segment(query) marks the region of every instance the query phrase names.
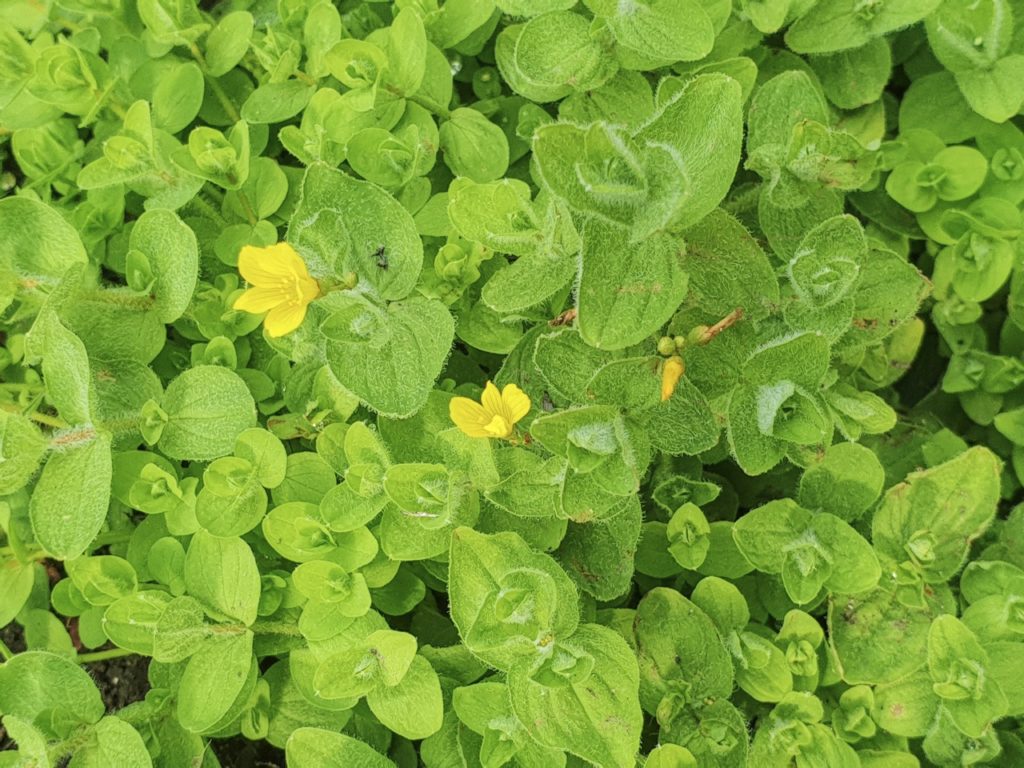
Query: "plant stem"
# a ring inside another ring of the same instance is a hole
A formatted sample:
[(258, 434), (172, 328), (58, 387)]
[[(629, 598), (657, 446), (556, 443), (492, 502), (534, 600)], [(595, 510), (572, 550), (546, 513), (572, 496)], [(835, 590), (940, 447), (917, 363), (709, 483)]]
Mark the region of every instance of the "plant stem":
[(254, 633), (285, 635), (298, 637), (302, 635), (297, 625), (286, 622), (275, 621), (256, 621), (251, 627)]
[(0, 656), (5, 662), (10, 660), (15, 655), (1, 638), (0, 641)]
[(258, 223), (258, 219), (248, 198), (243, 189), (239, 188), (236, 193), (239, 201), (250, 224), (254, 226)]
[(237, 123), (241, 118), (237, 108), (216, 78), (209, 74), (207, 70), (207, 63), (202, 52), (196, 44), (193, 43), (189, 45), (191, 54), (204, 74), (204, 78), (219, 103), (233, 123)]
[(54, 428), (61, 429), (69, 428), (70, 424), (59, 418), (36, 412), (32, 412), (24, 415), (21, 408), (14, 404), (1, 403), (0, 409), (12, 413), (23, 415), (37, 422)]
[(128, 531), (117, 530), (115, 531), (109, 531), (97, 535), (93, 541), (92, 547), (96, 548), (113, 544), (124, 543), (130, 540), (132, 533)]
[(737, 308), (724, 318), (708, 328), (697, 341), (698, 344), (706, 344), (723, 331), (730, 327), (743, 318), (744, 312), (742, 308)]
[(120, 648), (114, 648), (103, 651), (99, 651), (83, 654), (79, 654), (76, 658), (77, 663), (82, 664), (93, 663), (136, 654), (132, 651)]
[(206, 75), (206, 81), (209, 85), (214, 95), (232, 122), (236, 123), (240, 121), (241, 117), (238, 110), (226, 92), (216, 78)]

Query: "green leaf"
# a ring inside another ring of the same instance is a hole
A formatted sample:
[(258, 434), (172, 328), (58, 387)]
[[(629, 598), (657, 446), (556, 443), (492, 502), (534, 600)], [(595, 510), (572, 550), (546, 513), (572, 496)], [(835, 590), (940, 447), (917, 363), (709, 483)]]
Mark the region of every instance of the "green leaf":
[(621, 127), (598, 122), (586, 128), (560, 123), (543, 126), (535, 132), (534, 156), (542, 183), (575, 210), (630, 226), (630, 243), (638, 243), (654, 232), (693, 226), (719, 204), (730, 187), (738, 163), (742, 139), (742, 99), (739, 84), (725, 75), (711, 74), (695, 77), (676, 89), (632, 137)]
[(568, 11), (555, 11), (532, 19), (525, 24), (508, 27), (498, 36), (495, 50), (498, 67), (503, 77), (513, 90), (530, 100), (540, 102), (556, 101), (575, 90), (585, 91), (598, 86), (614, 73), (614, 67), (590, 32), (588, 21), (582, 15)]
[(255, 425), (255, 406), (248, 388), (237, 374), (225, 367), (204, 365), (191, 368), (178, 376), (169, 383), (161, 401), (161, 407), (166, 413), (167, 421), (159, 440), (159, 448), (171, 458), (187, 460), (208, 460), (231, 453), (238, 435)]
[(907, 481), (888, 490), (875, 514), (872, 525), (873, 541), (880, 554), (899, 562), (910, 560), (928, 583), (942, 583), (952, 577), (963, 565), (971, 544), (992, 522), (999, 498), (1001, 462), (989, 449), (976, 445), (950, 461), (932, 468), (908, 475)]
[(586, 220), (582, 230), (583, 248), (578, 293), (579, 328), (584, 340), (595, 347), (616, 350), (640, 342), (668, 321), (684, 297), (687, 289), (687, 277), (681, 266), (681, 255), (686, 250), (681, 240), (668, 235), (654, 235), (638, 244), (630, 244), (628, 229), (591, 218)]
[(928, 667), (933, 683), (932, 689), (942, 702), (944, 708), (957, 728), (970, 738), (979, 738), (994, 720), (1006, 714), (1008, 706), (1007, 699), (998, 682), (986, 673), (989, 662), (988, 655), (972, 631), (954, 616), (945, 615), (936, 618), (930, 629), (928, 637)]
[(496, 4), (500, 10), (509, 15), (520, 17), (531, 17), (551, 12), (567, 10), (576, 5), (576, 0), (496, 0)]
[[(687, 82), (671, 96), (634, 136), (635, 141), (649, 152), (663, 146), (667, 155), (654, 154), (649, 174), (669, 159), (679, 166), (685, 180), (685, 189), (680, 198), (674, 199), (672, 189), (681, 185), (673, 172), (664, 173), (660, 170), (649, 176), (653, 193), (651, 202), (657, 207), (673, 204), (671, 215), (657, 214), (661, 221), (655, 221), (644, 227), (635, 224), (635, 238), (669, 225), (684, 229), (695, 225), (718, 206), (731, 186), (739, 162), (742, 143), (742, 96), (739, 83), (726, 75), (714, 73), (696, 76)], [(649, 216), (641, 214), (641, 222)]]
[(855, 109), (879, 99), (892, 73), (892, 57), (889, 44), (885, 39), (877, 38), (859, 48), (846, 50), (831, 54), (811, 58), (810, 62), (818, 76), (825, 94), (831, 102), (841, 109)]
[(710, 405), (701, 390), (685, 376), (679, 380), (668, 400), (652, 408), (640, 417), (654, 448), (672, 455), (694, 455), (713, 448), (719, 441), (721, 430)]
[(441, 124), (439, 131), (440, 147), (444, 154), (445, 162), (454, 175), (466, 177), (479, 183), (490, 182), (503, 176), (508, 168), (508, 143), (503, 131), (475, 109), (461, 108), (453, 111), (449, 119)]
[[(288, 229), (288, 240), (306, 256), (313, 275), (326, 274), (342, 275), (351, 272), (383, 299), (394, 300), (406, 297), (412, 290), (423, 265), (423, 247), (411, 215), (390, 195), (376, 185), (355, 179), (339, 170), (317, 163), (307, 169), (301, 185), (301, 198)], [(385, 269), (377, 255), (381, 248), (387, 259)]]
[(780, 574), (789, 597), (798, 604), (812, 602), (822, 587), (845, 594), (853, 594), (869, 590), (877, 584), (882, 571), (870, 544), (851, 527), (836, 516), (826, 513), (811, 514), (789, 499), (770, 502), (749, 512), (737, 521), (732, 532), (738, 548), (754, 567), (765, 572)]
[(572, 635), (579, 621), (579, 610), (576, 589), (565, 573), (551, 557), (532, 550), (523, 539), (514, 533), (487, 535), (478, 533), (468, 528), (457, 528), (452, 537), (449, 584), (452, 618), (467, 648), (487, 663), (505, 671), (521, 660), (537, 657), (540, 652), (537, 643), (549, 644)]
[(288, 766), (292, 768), (394, 768), (394, 763), (364, 742), (345, 734), (330, 731), (315, 727), (299, 727), (288, 738), (285, 749)]
[(609, 519), (586, 522), (569, 522), (556, 553), (559, 562), (581, 590), (600, 600), (614, 600), (629, 591), (634, 569), (634, 562), (643, 515), (638, 496), (627, 496), (627, 507)]
[(989, 70), (968, 70), (955, 73), (956, 81), (965, 99), (974, 111), (983, 117), (994, 122), (1003, 122), (1009, 119), (1019, 111), (1024, 103), (1024, 54), (1011, 54), (999, 59)]
[(643, 718), (636, 700), (639, 680), (633, 652), (619, 634), (601, 625), (583, 624), (570, 639), (555, 642), (553, 664), (559, 664), (561, 654), (576, 656), (577, 668), (586, 659), (589, 670), (565, 678), (557, 685), (548, 685), (525, 665), (515, 666), (507, 676), (513, 711), (541, 745), (564, 750), (600, 765), (618, 768), (633, 768), (638, 747)]
[(794, 51), (804, 54), (826, 53), (860, 47), (877, 37), (912, 24), (926, 17), (940, 5), (940, 0), (890, 0), (881, 6), (862, 7), (856, 0), (823, 0), (806, 11), (788, 30), (785, 37), (786, 44)]
[(0, 201), (0, 271), (12, 273), (21, 280), (27, 289), (39, 282), (54, 284), (74, 265), (87, 263), (86, 253), (78, 233), (55, 209), (43, 203), (25, 196), (9, 196)]
[(89, 363), (86, 349), (80, 338), (63, 325), (52, 310), (45, 308), (25, 339), (33, 357), (43, 357), (42, 364), (48, 397), (66, 421), (75, 425), (90, 424), (91, 418), (92, 384), (89, 377)]
[(255, 528), (261, 521), (267, 509), (266, 494), (257, 479), (253, 465), (246, 460), (235, 457), (223, 457), (211, 463), (204, 474), (204, 486), (196, 498), (195, 514), (200, 525), (215, 536), (224, 537), (240, 536)]
[(183, 62), (170, 69), (158, 82), (152, 93), (152, 118), (154, 127), (169, 133), (176, 133), (184, 129), (196, 119), (202, 105), (205, 85), (202, 70), (193, 62)]
[(243, 120), (256, 125), (282, 122), (301, 112), (308, 104), (315, 90), (315, 86), (298, 79), (262, 84), (249, 95), (242, 106), (240, 113)]
[(853, 521), (865, 513), (880, 496), (885, 480), (884, 468), (874, 453), (866, 447), (853, 443), (839, 443), (828, 448), (822, 458), (807, 468), (801, 478), (798, 499), (801, 506), (808, 509), (826, 511), (848, 521)]
[(105, 522), (109, 503), (112, 468), (110, 436), (84, 428), (64, 434), (61, 449), (50, 456), (35, 487), (29, 506), (32, 529), (38, 542), (53, 556), (62, 559), (71, 559), (85, 552)]
[(65, 657), (43, 651), (27, 651), (17, 655), (0, 666), (0, 715), (12, 715), (30, 722), (36, 721), (50, 737), (67, 735), (53, 731), (63, 722), (70, 727), (80, 724), (93, 724), (103, 716), (105, 708), (98, 690), (87, 672), (79, 665)]
[(666, 528), (666, 535), (668, 543), (668, 552), (679, 565), (688, 570), (694, 570), (700, 567), (707, 555), (710, 545), (710, 527), (706, 518), (698, 506), (688, 502), (677, 509), (673, 514)]
[(375, 337), (365, 341), (328, 341), (327, 360), (340, 383), (381, 415), (399, 418), (409, 417), (422, 407), (448, 355), (454, 333), (454, 322), (449, 312), (441, 302), (415, 297), (405, 301), (391, 303), (379, 318), (380, 328)]
[(897, 599), (895, 590), (880, 588), (865, 595), (857, 596), (834, 595), (830, 598), (828, 620), (830, 645), (834, 651), (840, 676), (849, 684), (878, 684), (896, 682), (918, 669), (926, 655), (927, 636), (933, 618), (940, 610), (933, 603), (917, 607), (906, 605)]
[(0, 604), (0, 627), (5, 627), (15, 618), (25, 605), (31, 594), (34, 582), (35, 568), (30, 564), (23, 564), (15, 560), (7, 560), (0, 564), (0, 593), (4, 596)]
[(234, 619), (248, 626), (256, 620), (260, 591), (260, 578), (255, 559), (249, 546), (239, 538), (221, 538), (199, 530), (193, 536), (188, 548), (185, 563), (185, 580), (187, 592), (202, 602), (213, 617)]
[(682, 260), (683, 269), (689, 274), (689, 289), (686, 304), (695, 306), (710, 317), (723, 317), (737, 308), (743, 310), (745, 317), (761, 318), (779, 299), (779, 287), (772, 266), (758, 242), (736, 218), (721, 209), (717, 209), (708, 214), (704, 219), (685, 233), (687, 247)]
[(512, 710), (507, 686), (501, 683), (486, 681), (454, 689), (452, 700), (452, 706), (460, 721), (475, 733), (483, 737), (479, 752), (482, 762), (500, 761), (511, 757), (519, 764), (535, 766), (545, 765), (564, 766), (566, 756), (560, 751), (543, 747), (533, 740), (526, 728), (516, 717)]
[(229, 712), (246, 683), (254, 667), (253, 648), (253, 633), (248, 629), (236, 634), (225, 634), (207, 639), (197, 652), (189, 659), (179, 682), (176, 712), (178, 721), (188, 731), (199, 733), (211, 729)]
[(805, 237), (787, 266), (787, 275), (797, 300), (817, 308), (829, 306), (843, 299), (851, 292), (859, 277), (862, 263), (867, 247), (862, 227), (853, 216), (843, 216), (829, 219), (812, 229)]
[(675, 695), (690, 701), (729, 696), (733, 685), (733, 665), (719, 633), (712, 621), (700, 608), (674, 590), (657, 586), (648, 592), (638, 605), (634, 628), (640, 672), (640, 701), (645, 711), (654, 714), (665, 697)]
[(13, 493), (25, 485), (35, 472), (46, 451), (47, 444), (40, 431), (26, 416), (2, 411), (0, 415), (0, 458), (0, 494), (5, 495)]
[(132, 725), (116, 716), (108, 716), (101, 719), (91, 730), (89, 741), (77, 750), (70, 764), (74, 768), (150, 768), (152, 764), (152, 760), (141, 735)]
[(440, 681), (429, 661), (421, 655), (416, 655), (404, 677), (396, 685), (379, 687), (367, 694), (367, 703), (370, 709), (381, 722), (397, 734), (409, 739), (423, 739), (438, 731), (441, 727), (444, 710)]
[(207, 634), (204, 622), (204, 612), (199, 602), (187, 596), (172, 598), (165, 593), (152, 590), (146, 590), (122, 598), (110, 605), (104, 613), (102, 624), (104, 633), (118, 646), (134, 652), (152, 656), (156, 661), (173, 663), (188, 657), (197, 650)]
[(239, 63), (249, 47), (254, 25), (253, 15), (246, 11), (235, 11), (224, 16), (208, 35), (205, 48), (206, 70), (211, 77), (220, 77), (226, 74)]
[(142, 214), (133, 226), (128, 246), (142, 255), (150, 272), (152, 281), (147, 288), (155, 299), (154, 308), (163, 323), (171, 323), (183, 314), (191, 301), (197, 280), (199, 261), (198, 248), (194, 232), (172, 212), (165, 210), (151, 210)]
[(608, 0), (586, 0), (587, 7), (608, 24), (617, 44), (629, 53), (628, 57), (617, 51), (625, 66), (632, 68), (633, 62), (643, 62), (641, 69), (655, 68), (644, 65), (650, 62), (657, 64), (699, 60), (710, 54), (714, 41), (714, 27), (702, 4), (693, 0), (653, 0), (643, 3), (623, 4)]
[(127, 595), (134, 593), (138, 587), (138, 578), (134, 567), (125, 559), (111, 555), (81, 557), (67, 561), (65, 568), (74, 585), (89, 604), (99, 606), (106, 606)]
[(275, 488), (283, 483), (286, 475), (287, 455), (285, 448), (280, 439), (270, 432), (259, 428), (242, 431), (237, 437), (234, 455), (251, 463), (261, 486), (270, 489)]
[(316, 672), (314, 679), (318, 695), (328, 699), (343, 699), (358, 698), (382, 686), (391, 687), (398, 685), (408, 673), (416, 655), (417, 642), (415, 637), (407, 633), (388, 630), (380, 630), (370, 634), (360, 642), (353, 644), (340, 653), (330, 656), (323, 660)]

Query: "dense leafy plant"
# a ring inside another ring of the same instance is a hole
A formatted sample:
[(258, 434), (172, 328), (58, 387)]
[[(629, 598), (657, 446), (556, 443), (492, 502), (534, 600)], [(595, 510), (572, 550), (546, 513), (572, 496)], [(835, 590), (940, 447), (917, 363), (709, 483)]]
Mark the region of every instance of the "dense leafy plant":
[[(11, 0), (0, 7), (0, 340), (0, 627), (18, 628), (0, 643), (0, 717), (10, 741), (0, 766), (217, 766), (208, 741), (238, 736), (282, 749), (291, 768), (473, 767), (823, 768), (1024, 765), (1024, 507), (1014, 506), (1024, 481), (1024, 132), (1024, 5), (1018, 0), (237, 0), (201, 8), (189, 0)], [(131, 655), (150, 658), (146, 699), (109, 712), (88, 672), (91, 663)]]

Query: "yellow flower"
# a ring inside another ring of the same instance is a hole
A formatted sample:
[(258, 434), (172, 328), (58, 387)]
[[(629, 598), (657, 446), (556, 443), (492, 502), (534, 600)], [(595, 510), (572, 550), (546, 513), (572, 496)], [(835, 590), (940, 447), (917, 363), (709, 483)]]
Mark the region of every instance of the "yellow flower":
[(492, 382), (488, 381), (482, 394), (480, 403), (465, 397), (455, 397), (450, 401), (449, 412), (452, 420), (460, 430), (471, 437), (498, 438), (505, 438), (511, 435), (515, 424), (527, 415), (531, 407), (530, 399), (516, 384), (508, 384), (500, 391)]
[(302, 258), (288, 243), (282, 242), (268, 247), (244, 246), (239, 253), (238, 268), (242, 276), (251, 286), (234, 303), (234, 309), (256, 314), (267, 313), (263, 323), (269, 336), (278, 337), (296, 330), (304, 320), (309, 303), (320, 295), (320, 286), (309, 274)]
[(677, 385), (685, 370), (685, 366), (684, 362), (680, 356), (675, 355), (665, 361), (662, 372), (661, 401), (665, 401), (670, 399)]

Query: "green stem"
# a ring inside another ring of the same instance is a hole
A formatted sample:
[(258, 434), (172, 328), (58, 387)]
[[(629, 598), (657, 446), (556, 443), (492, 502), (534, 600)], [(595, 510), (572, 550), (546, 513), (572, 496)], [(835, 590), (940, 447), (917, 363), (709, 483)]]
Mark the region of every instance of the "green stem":
[(107, 430), (116, 434), (122, 434), (131, 432), (138, 428), (140, 417), (135, 415), (106, 420), (101, 421), (102, 426)]
[(240, 113), (226, 92), (216, 78), (206, 74), (206, 81), (209, 85), (214, 95), (230, 119), (235, 123), (239, 122), (241, 119)]
[(0, 403), (0, 409), (8, 412), (26, 416), (30, 419), (42, 424), (59, 429), (65, 429), (71, 427), (68, 423), (59, 418), (36, 412), (24, 414), (21, 408), (14, 404)]
[(81, 291), (80, 296), (89, 301), (115, 305), (127, 309), (146, 311), (152, 308), (155, 302), (154, 296), (148, 295), (141, 295), (130, 291), (115, 289), (100, 289)]
[(216, 78), (209, 74), (207, 70), (207, 63), (202, 52), (194, 42), (189, 45), (191, 54), (196, 61), (203, 73), (206, 81), (215, 97), (230, 119), (236, 124), (241, 118), (238, 110), (226, 92)]
[(201, 69), (205, 72), (207, 68), (207, 64), (204, 55), (196, 43), (193, 42), (189, 44), (191, 55), (195, 58)]
[(14, 654), (2, 639), (0, 639), (0, 657), (6, 662), (13, 658), (15, 654)]
[(303, 636), (297, 625), (291, 623), (278, 621), (256, 621), (251, 627), (252, 631), (259, 634), (273, 634), (298, 637)]
[(248, 198), (243, 189), (238, 189), (236, 193), (239, 201), (250, 224), (254, 226), (258, 223), (258, 219), (252, 206)]
[(126, 656), (135, 655), (135, 652), (120, 648), (107, 649), (108, 650), (82, 654), (78, 654), (76, 658), (77, 663), (82, 664), (93, 663)]
[(92, 542), (92, 547), (97, 548), (113, 544), (125, 543), (131, 539), (132, 532), (119, 530), (115, 531), (108, 531), (97, 535)]

